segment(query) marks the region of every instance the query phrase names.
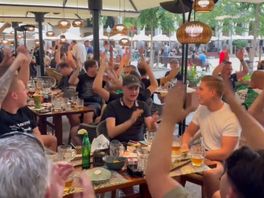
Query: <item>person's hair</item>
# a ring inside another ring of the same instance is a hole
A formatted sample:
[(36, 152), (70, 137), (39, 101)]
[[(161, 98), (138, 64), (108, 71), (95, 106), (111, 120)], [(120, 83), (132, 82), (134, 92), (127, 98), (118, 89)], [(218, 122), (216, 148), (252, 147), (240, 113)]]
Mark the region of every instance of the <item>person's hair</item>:
[(250, 83), (252, 88), (254, 88), (263, 89), (264, 87), (264, 71), (258, 70), (256, 71), (254, 71), (251, 76), (251, 80)]
[(88, 69), (89, 68), (97, 65), (97, 64), (95, 60), (88, 60), (84, 62), (84, 66), (87, 71)]
[(202, 76), (201, 82), (204, 82), (207, 86), (208, 87), (211, 89), (215, 90), (216, 94), (220, 97), (222, 97), (223, 96), (224, 88), (223, 80), (219, 77), (211, 76), (212, 75), (207, 75), (203, 77)]
[(0, 139), (0, 175), (1, 173), (0, 182), (0, 191), (1, 197), (23, 198), (27, 197), (34, 198), (44, 198), (48, 186), (49, 176), (49, 164), (44, 152), (38, 143), (28, 137), (25, 137), (20, 135), (16, 135), (11, 137), (7, 137), (3, 139)]
[(58, 68), (61, 69), (67, 68), (70, 67), (68, 63), (64, 62), (62, 62), (58, 64)]
[(233, 152), (229, 158), (225, 162), (225, 168), (228, 178), (238, 194), (238, 198), (264, 198), (264, 187), (263, 189), (264, 183), (264, 150), (258, 151), (254, 151), (247, 147), (241, 147), (241, 148)]
[(260, 70), (264, 70), (264, 60), (263, 60), (259, 62), (257, 66), (257, 69)]

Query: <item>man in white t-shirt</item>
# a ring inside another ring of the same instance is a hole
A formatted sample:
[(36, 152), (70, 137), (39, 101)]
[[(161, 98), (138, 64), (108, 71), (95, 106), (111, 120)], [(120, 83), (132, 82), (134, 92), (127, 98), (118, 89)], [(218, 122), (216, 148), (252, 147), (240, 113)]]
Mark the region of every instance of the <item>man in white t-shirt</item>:
[(79, 42), (78, 44), (76, 41), (72, 41), (72, 46), (73, 44), (72, 51), (73, 55), (76, 59), (80, 61), (83, 67), (85, 61), (87, 60), (87, 52), (85, 47), (84, 44)]
[(223, 171), (223, 167), (221, 162), (223, 161), (237, 148), (241, 131), (239, 123), (234, 113), (230, 109), (228, 105), (222, 101), (222, 97), (224, 88), (223, 82), (221, 78), (210, 76), (204, 76), (201, 80), (201, 82), (198, 88), (197, 93), (200, 105), (195, 113), (192, 121), (184, 133), (182, 140), (182, 149), (189, 149), (189, 144), (193, 136), (200, 130), (202, 135), (203, 141), (206, 151), (205, 157), (210, 160), (216, 161), (217, 167), (204, 173), (204, 180), (205, 192), (207, 195), (207, 197), (211, 197), (214, 192), (219, 189), (219, 179)]

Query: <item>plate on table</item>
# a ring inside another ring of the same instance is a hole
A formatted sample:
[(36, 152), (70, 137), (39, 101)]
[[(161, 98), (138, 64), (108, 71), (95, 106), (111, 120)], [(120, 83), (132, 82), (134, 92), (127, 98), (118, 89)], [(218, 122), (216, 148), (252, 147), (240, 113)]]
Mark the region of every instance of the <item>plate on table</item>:
[(97, 185), (108, 182), (110, 180), (111, 176), (112, 175), (110, 171), (104, 168), (100, 167), (95, 167), (97, 168), (93, 168), (86, 171), (86, 172), (89, 177), (89, 178), (93, 184)]

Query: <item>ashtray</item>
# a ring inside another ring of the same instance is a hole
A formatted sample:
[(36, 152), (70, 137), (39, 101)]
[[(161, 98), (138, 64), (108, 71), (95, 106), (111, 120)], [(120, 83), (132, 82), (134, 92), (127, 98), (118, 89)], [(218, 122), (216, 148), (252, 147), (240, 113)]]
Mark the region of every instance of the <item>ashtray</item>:
[(137, 165), (135, 164), (131, 165), (127, 165), (127, 171), (130, 176), (135, 177), (143, 177), (144, 175), (143, 171), (139, 171), (137, 168)]

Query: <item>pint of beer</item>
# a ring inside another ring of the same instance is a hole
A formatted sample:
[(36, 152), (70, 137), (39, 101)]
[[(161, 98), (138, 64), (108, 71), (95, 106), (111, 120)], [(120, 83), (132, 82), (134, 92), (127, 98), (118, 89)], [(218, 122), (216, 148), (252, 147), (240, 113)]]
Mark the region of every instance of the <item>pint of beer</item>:
[(192, 154), (191, 157), (191, 161), (192, 165), (198, 167), (202, 165), (204, 161), (204, 156), (200, 154)]
[(180, 137), (176, 136), (174, 136), (172, 146), (172, 155), (181, 155), (181, 141)]
[(192, 146), (190, 150), (191, 160), (192, 165), (196, 167), (202, 166), (204, 161), (204, 156), (205, 152), (203, 146), (199, 144), (200, 145), (196, 145)]

